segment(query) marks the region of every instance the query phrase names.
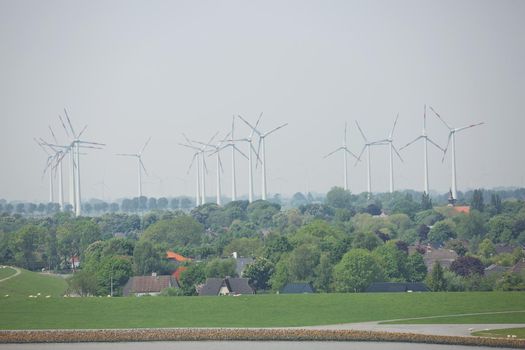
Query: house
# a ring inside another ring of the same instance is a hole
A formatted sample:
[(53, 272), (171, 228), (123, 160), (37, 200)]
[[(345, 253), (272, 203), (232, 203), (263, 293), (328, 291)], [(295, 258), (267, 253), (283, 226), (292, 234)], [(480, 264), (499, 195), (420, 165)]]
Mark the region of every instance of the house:
[(521, 274), (525, 273), (525, 258), (524, 258), (513, 266), (510, 270), (511, 273)]
[(373, 282), (364, 292), (384, 292), (382, 293), (389, 292), (428, 292), (429, 290), (427, 286), (423, 283), (419, 282)]
[(177, 280), (173, 277), (169, 275), (165, 275), (157, 276), (155, 273), (150, 276), (139, 276), (131, 277), (125, 285), (123, 289), (123, 295), (128, 296), (135, 295), (133, 296), (155, 295), (159, 295), (163, 289), (170, 288), (170, 287), (177, 288), (179, 287)]
[(507, 267), (495, 264), (493, 264), (484, 269), (484, 275), (487, 276), (491, 276), (496, 275), (498, 276), (503, 274), (509, 270), (509, 267)]
[(207, 296), (228, 295), (255, 294), (255, 290), (249, 285), (247, 278), (237, 278), (228, 277), (224, 278), (207, 278), (205, 284), (201, 285), (197, 290), (199, 296)]
[(455, 212), (460, 213), (469, 214), (470, 212), (470, 206), (453, 206), (453, 208)]
[(77, 256), (73, 256), (69, 258), (68, 261), (70, 268), (74, 270), (78, 268), (79, 268), (80, 264), (80, 258)]
[(191, 259), (189, 258), (187, 258), (177, 253), (170, 251), (169, 250), (166, 254), (166, 258), (171, 261), (179, 262), (191, 261)]
[(435, 263), (438, 261), (443, 268), (449, 268), (453, 261), (457, 259), (458, 255), (455, 251), (448, 249), (441, 248), (435, 249), (429, 246), (428, 246), (426, 251), (423, 256), (424, 262), (429, 272), (431, 271)]
[(176, 278), (177, 282), (181, 281), (180, 280), (180, 276), (183, 271), (187, 270), (187, 267), (183, 266), (179, 266), (171, 275), (172, 275), (172, 277)]
[(280, 292), (282, 294), (295, 294), (310, 293), (314, 293), (315, 291), (313, 287), (310, 283), (305, 283), (298, 282), (294, 283), (288, 283), (284, 286)]

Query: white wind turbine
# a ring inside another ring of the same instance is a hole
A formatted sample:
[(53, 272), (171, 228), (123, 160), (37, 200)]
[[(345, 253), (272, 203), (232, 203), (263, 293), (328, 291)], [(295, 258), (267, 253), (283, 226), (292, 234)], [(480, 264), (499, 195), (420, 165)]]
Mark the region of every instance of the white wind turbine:
[(46, 154), (47, 155), (46, 164), (43, 171), (42, 176), (42, 180), (46, 173), (49, 168), (49, 203), (53, 203), (54, 201), (54, 190), (53, 173), (53, 169), (52, 165), (54, 158), (55, 160), (55, 155), (53, 155), (44, 147), (43, 143), (40, 142), (34, 138), (34, 140), (42, 149)]
[(262, 168), (262, 200), (267, 200), (267, 184), (266, 171), (265, 148), (265, 138), (276, 131), (288, 125), (288, 123), (285, 123), (267, 132), (263, 132), (256, 127), (259, 125), (253, 126), (243, 118), (239, 116), (252, 130), (252, 137), (253, 135), (253, 130), (259, 137), (259, 141), (257, 153), (256, 153), (261, 162)]
[[(69, 127), (69, 132), (63, 123), (66, 134), (72, 139), (68, 150), (72, 156), (71, 161), (73, 165), (72, 168), (74, 169), (72, 182), (74, 183), (74, 209), (76, 217), (81, 215), (81, 192), (80, 169), (80, 148), (88, 148), (101, 149), (101, 146), (105, 146), (105, 144), (82, 140), (80, 138), (86, 129), (87, 125), (77, 134), (74, 129), (66, 109), (64, 109), (66, 119)], [(62, 122), (63, 122), (61, 116), (60, 118)]]
[(138, 182), (138, 198), (142, 197), (142, 169), (147, 176), (149, 174), (148, 173), (146, 169), (142, 160), (142, 155), (144, 151), (148, 145), (151, 139), (151, 137), (150, 136), (142, 148), (138, 153), (134, 154), (128, 154), (120, 153), (115, 155), (127, 157), (133, 157), (137, 159)]
[(355, 158), (358, 161), (358, 157), (352, 152), (348, 149), (347, 144), (347, 123), (345, 122), (343, 145), (340, 147), (329, 153), (323, 157), (325, 159), (331, 155), (339, 151), (343, 151), (343, 166), (344, 186), (344, 190), (348, 190), (348, 179), (347, 158), (347, 154), (349, 154)]
[(234, 127), (235, 116), (232, 117), (232, 125), (229, 139), (222, 140), (228, 142), (222, 146), (221, 150), (231, 146), (232, 156), (231, 166), (232, 168), (232, 201), (236, 201), (237, 196), (236, 185), (236, 170), (235, 153), (238, 152), (245, 158), (248, 159), (248, 157), (236, 146), (234, 136)]
[[(259, 156), (255, 149), (253, 145), (253, 137), (255, 130), (259, 123), (262, 116), (262, 112), (257, 119), (254, 129), (252, 128), (248, 137), (236, 140), (231, 141), (240, 141), (247, 142), (249, 151), (248, 154), (248, 195), (249, 203), (253, 202), (254, 197), (253, 178), (252, 152), (255, 152), (257, 159), (259, 159)], [(239, 114), (238, 117), (246, 123), (247, 123)]]
[(393, 134), (399, 117), (398, 113), (395, 119), (393, 126), (387, 139), (379, 141), (380, 142), (385, 142), (388, 146), (389, 144), (389, 154), (390, 176), (390, 188), (389, 186), (390, 193), (394, 193), (394, 170), (393, 157), (394, 151), (399, 158), (403, 163), (403, 160), (393, 143)]
[(192, 157), (192, 159), (187, 171), (188, 175), (196, 160), (196, 184), (195, 203), (196, 208), (201, 205), (201, 196), (200, 173), (201, 173), (199, 157), (200, 157), (200, 148), (193, 145), (191, 141), (187, 138), (185, 134), (183, 134), (184, 137), (188, 143), (188, 144), (179, 143), (179, 145), (189, 148), (195, 151)]
[(455, 145), (455, 137), (456, 133), (466, 129), (470, 128), (484, 124), (484, 122), (482, 122), (458, 128), (454, 128), (448, 125), (440, 115), (430, 106), (429, 107), (431, 110), (445, 126), (449, 129), (449, 133), (447, 142), (447, 146), (445, 147), (443, 156), (442, 160), (443, 162), (450, 143), (451, 141), (452, 147), (451, 151), (452, 155), (452, 195), (453, 199), (457, 199), (457, 193), (456, 170)]
[(424, 144), (424, 193), (429, 194), (429, 187), (428, 164), (428, 153), (427, 155), (428, 147), (428, 142), (429, 142), (443, 152), (445, 152), (445, 150), (435, 142), (429, 138), (426, 132), (426, 105), (424, 106), (423, 125), (423, 130), (421, 135), (416, 138), (399, 149), (400, 151), (407, 147), (418, 140), (423, 139), (424, 141), (423, 146)]
[(358, 157), (358, 161), (356, 161), (355, 165), (361, 158), (366, 149), (367, 153), (367, 191), (369, 198), (372, 192), (371, 185), (371, 160), (370, 147), (379, 145), (383, 145), (387, 144), (386, 140), (374, 141), (368, 141), (358, 122), (356, 120), (355, 122), (357, 127), (363, 138), (365, 142), (365, 143)]

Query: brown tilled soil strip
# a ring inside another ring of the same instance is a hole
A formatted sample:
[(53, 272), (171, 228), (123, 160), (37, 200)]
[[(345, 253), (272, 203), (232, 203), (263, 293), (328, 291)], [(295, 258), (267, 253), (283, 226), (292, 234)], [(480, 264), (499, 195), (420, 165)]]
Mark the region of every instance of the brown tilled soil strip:
[(127, 342), (150, 341), (366, 341), (423, 343), (457, 345), (467, 345), (518, 348), (525, 348), (525, 340), (497, 338), (444, 336), (402, 333), (395, 333), (348, 330), (318, 330), (296, 329), (227, 329), (215, 328), (213, 329), (112, 329), (90, 330), (11, 330), (0, 331), (0, 343), (53, 343), (76, 342)]

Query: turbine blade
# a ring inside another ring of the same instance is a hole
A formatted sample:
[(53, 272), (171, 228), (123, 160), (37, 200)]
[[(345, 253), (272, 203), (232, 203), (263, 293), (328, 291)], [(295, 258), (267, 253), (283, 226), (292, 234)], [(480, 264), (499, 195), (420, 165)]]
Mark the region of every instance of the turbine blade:
[(423, 136), (419, 136), (417, 137), (413, 140), (400, 148), (399, 151), (400, 151), (417, 141), (422, 138), (423, 138)]
[(191, 145), (192, 143), (190, 139), (183, 133), (182, 134), (188, 144)]
[(197, 158), (198, 154), (199, 153), (195, 153), (193, 156), (188, 169), (187, 172), (188, 175), (194, 163), (196, 158)]
[(404, 161), (400, 154), (394, 145), (392, 143), (392, 147), (394, 151), (402, 162), (404, 162)]
[(391, 131), (389, 135), (389, 139), (392, 139), (393, 134), (397, 123), (399, 116), (399, 112), (396, 117)]
[(356, 120), (355, 122), (356, 124), (358, 129), (360, 132), (366, 144), (367, 141), (368, 143), (368, 141), (358, 122)]
[(80, 137), (84, 132), (87, 128), (87, 125), (85, 125), (83, 129), (81, 131), (77, 137), (77, 138), (81, 138)]
[(480, 123), (473, 124), (466, 126), (455, 129), (456, 133), (457, 132), (470, 128), (484, 124), (484, 122), (480, 122)]
[(121, 156), (135, 157), (139, 157), (138, 156), (137, 154), (125, 154), (119, 153), (114, 155)]
[(262, 139), (260, 136), (258, 146), (256, 154), (258, 162), (257, 160), (256, 165), (256, 169), (258, 168), (258, 164), (260, 160), (259, 155), (261, 145), (261, 141)]
[(200, 151), (200, 148), (196, 147), (195, 146), (181, 143), (177, 143), (180, 145), (191, 149)]
[(443, 152), (445, 152), (445, 149), (444, 149), (436, 143), (431, 139), (427, 137), (425, 138), (432, 144)]
[(141, 157), (137, 158), (139, 159), (139, 162), (146, 175), (149, 176), (149, 175), (145, 167), (143, 162), (142, 161)]
[(224, 172), (222, 161), (220, 155), (220, 153), (217, 154), (217, 155), (220, 168), (221, 172)]
[(346, 148), (344, 148), (345, 151), (351, 155), (358, 161), (360, 161), (360, 159), (352, 152)]
[(253, 133), (253, 132), (255, 129), (255, 127), (253, 126), (245, 119), (240, 115), (237, 116), (252, 130), (252, 135)]
[(248, 156), (239, 149), (236, 145), (232, 145), (233, 148), (238, 152), (246, 159), (248, 159)]
[(323, 159), (325, 159), (331, 155), (342, 149), (344, 149), (344, 147), (339, 147), (333, 151), (329, 153), (324, 156), (323, 155)]
[(288, 123), (286, 123), (284, 124), (279, 126), (264, 134), (264, 138), (265, 137), (278, 130), (288, 125)]
[(365, 145), (365, 147), (364, 145), (358, 157), (357, 158), (356, 162), (355, 162), (354, 166), (356, 166), (360, 160), (360, 159), (364, 152), (366, 148), (367, 147), (369, 146)]
[(261, 112), (256, 122), (254, 130), (255, 128), (256, 130), (258, 126), (261, 119), (263, 115), (263, 112)]
[(219, 131), (217, 131), (210, 139), (207, 144), (210, 145), (218, 134), (219, 134)]
[(452, 130), (453, 128), (449, 126), (439, 114), (430, 106), (429, 105), (430, 110), (438, 117), (449, 130)]
[(139, 153), (140, 154), (142, 154), (148, 145), (151, 139), (151, 136), (150, 136), (144, 145), (142, 149)]
[(51, 127), (52, 126), (48, 126), (48, 127), (53, 139), (55, 142), (56, 143), (58, 144), (57, 138), (56, 137)]
[(444, 162), (445, 156), (448, 149), (449, 145), (452, 135), (453, 131), (449, 132), (447, 143), (445, 148), (443, 152), (442, 162)]
[(61, 115), (58, 115), (59, 118), (64, 130), (65, 130), (66, 134), (66, 135), (69, 139), (71, 137), (62, 118)]
[(71, 131), (74, 138), (75, 136), (76, 138), (76, 134), (73, 127), (69, 117), (66, 109), (64, 108), (65, 115)]

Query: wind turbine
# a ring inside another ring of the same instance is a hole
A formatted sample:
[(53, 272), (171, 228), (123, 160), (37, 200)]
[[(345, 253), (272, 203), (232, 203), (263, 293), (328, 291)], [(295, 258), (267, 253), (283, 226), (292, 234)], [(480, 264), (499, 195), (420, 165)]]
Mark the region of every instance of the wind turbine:
[(101, 149), (101, 146), (105, 146), (105, 144), (82, 140), (80, 138), (86, 129), (87, 125), (77, 134), (74, 129), (66, 109), (64, 109), (65, 115), (69, 128), (69, 132), (65, 126), (61, 117), (59, 115), (67, 135), (72, 139), (68, 150), (70, 153), (73, 166), (72, 168), (77, 171), (73, 171), (74, 193), (75, 200), (74, 204), (75, 216), (81, 216), (81, 192), (80, 169), (80, 148), (88, 148)]
[[(62, 155), (64, 151), (62, 150), (54, 150), (55, 152), (55, 156), (56, 160), (55, 169), (56, 167), (55, 173), (59, 172), (58, 173), (58, 198), (60, 210), (63, 210), (64, 206), (63, 185), (63, 176), (62, 159), (61, 155)], [(56, 144), (58, 144), (58, 141), (51, 127), (52, 126), (48, 126), (53, 139)], [(68, 148), (67, 147), (67, 146), (61, 146), (58, 148), (64, 149)]]
[(424, 192), (429, 195), (429, 187), (428, 164), (428, 156), (427, 152), (428, 146), (428, 142), (429, 142), (443, 152), (445, 152), (445, 150), (435, 142), (431, 139), (430, 139), (426, 133), (426, 105), (424, 105), (423, 126), (423, 130), (421, 135), (416, 138), (399, 149), (400, 151), (407, 147), (418, 140), (423, 139), (424, 141), (423, 146), (424, 144)]
[(254, 131), (259, 137), (259, 141), (257, 153), (256, 153), (261, 162), (262, 168), (262, 200), (267, 200), (267, 188), (266, 171), (265, 148), (265, 138), (276, 131), (288, 125), (288, 123), (285, 123), (266, 132), (262, 132), (261, 130), (257, 129), (257, 123), (255, 127), (253, 126), (243, 118), (239, 116), (252, 130), (252, 137)]
[(147, 171), (142, 161), (142, 154), (148, 145), (151, 139), (151, 137), (150, 136), (142, 148), (138, 153), (134, 154), (126, 154), (120, 153), (115, 155), (129, 157), (134, 157), (137, 159), (138, 181), (138, 198), (142, 197), (142, 169), (146, 175), (148, 175)]
[(232, 150), (232, 160), (231, 164), (232, 168), (232, 201), (236, 201), (237, 194), (236, 189), (236, 172), (235, 153), (238, 152), (245, 158), (248, 159), (248, 157), (236, 146), (234, 136), (234, 126), (235, 116), (233, 116), (232, 119), (232, 125), (230, 135), (230, 139), (224, 140), (222, 141), (227, 141), (227, 143), (222, 146), (221, 150), (231, 146)]
[(45, 175), (48, 169), (50, 169), (49, 174), (49, 203), (53, 203), (54, 201), (54, 189), (52, 165), (53, 159), (56, 157), (50, 153), (44, 146), (44, 145), (35, 138), (34, 139), (34, 140), (42, 149), (46, 154), (47, 155), (46, 164), (43, 171), (42, 176), (42, 180)]
[(193, 145), (193, 144), (187, 137), (183, 132), (183, 136), (188, 144), (180, 143), (178, 144), (188, 148), (189, 148), (195, 151), (192, 158), (191, 162), (188, 168), (187, 173), (189, 173), (196, 160), (196, 190), (195, 197), (196, 203), (195, 201), (196, 208), (202, 204), (201, 202), (200, 171), (200, 163), (199, 159), (200, 153), (200, 148)]
[[(394, 151), (399, 158), (403, 163), (403, 160), (401, 156), (396, 148), (393, 143), (393, 134), (399, 117), (398, 113), (395, 119), (393, 126), (389, 135), (387, 139), (383, 140), (389, 145), (389, 153), (390, 175), (390, 193), (394, 193), (394, 183), (393, 156)], [(383, 141), (378, 141), (381, 142)]]
[(360, 160), (366, 149), (367, 153), (367, 187), (368, 197), (370, 197), (372, 192), (371, 185), (371, 162), (370, 147), (378, 145), (383, 145), (387, 144), (387, 140), (373, 141), (369, 141), (366, 137), (359, 124), (356, 120), (355, 122), (357, 127), (363, 138), (365, 143), (361, 151), (355, 164)]
[[(257, 120), (254, 128), (252, 128), (248, 137), (236, 140), (234, 141), (240, 141), (247, 142), (249, 151), (248, 156), (248, 193), (249, 203), (253, 202), (254, 195), (253, 182), (253, 176), (252, 155), (252, 151), (255, 152), (257, 159), (259, 159), (259, 154), (255, 150), (253, 143), (253, 137), (255, 130), (259, 123), (263, 113), (261, 113)], [(238, 117), (246, 123), (247, 123), (239, 114)], [(249, 123), (247, 124), (251, 127)]]
[(344, 186), (344, 190), (348, 190), (348, 183), (347, 158), (347, 154), (349, 154), (355, 158), (358, 161), (358, 157), (352, 152), (348, 149), (347, 144), (347, 123), (345, 122), (343, 145), (339, 147), (333, 151), (324, 156), (323, 159), (325, 159), (331, 155), (339, 151), (343, 151), (343, 164)]
[(430, 106), (429, 107), (431, 110), (445, 126), (449, 129), (449, 133), (447, 142), (447, 146), (445, 148), (442, 160), (443, 162), (450, 143), (452, 140), (452, 151), (451, 149), (452, 157), (452, 195), (453, 199), (457, 199), (457, 193), (456, 170), (455, 145), (455, 137), (456, 133), (466, 129), (470, 128), (484, 124), (484, 122), (481, 122), (458, 128), (454, 128), (448, 125), (440, 115)]

